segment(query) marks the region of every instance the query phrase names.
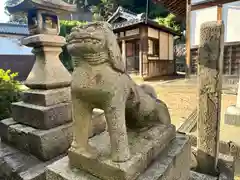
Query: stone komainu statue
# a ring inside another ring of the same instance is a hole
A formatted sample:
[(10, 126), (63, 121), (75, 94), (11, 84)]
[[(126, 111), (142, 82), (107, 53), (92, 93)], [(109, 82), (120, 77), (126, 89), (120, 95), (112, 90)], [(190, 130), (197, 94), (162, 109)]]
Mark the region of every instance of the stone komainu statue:
[(156, 98), (156, 94), (154, 90), (151, 86), (146, 85), (138, 86), (127, 74), (125, 64), (121, 57), (120, 49), (118, 45), (117, 40), (109, 24), (105, 22), (97, 22), (74, 28), (71, 33), (67, 38), (68, 43), (67, 48), (75, 63), (75, 67), (72, 76), (71, 90), (72, 94), (73, 117), (74, 123), (74, 139), (72, 147), (81, 150), (89, 150), (88, 138), (89, 128), (91, 124), (92, 109), (97, 108), (104, 110), (110, 136), (112, 160), (116, 162), (124, 162), (130, 158), (130, 154), (128, 145), (127, 128), (132, 129), (138, 129), (150, 126), (156, 123), (161, 123), (167, 125), (171, 123), (168, 109), (165, 103)]

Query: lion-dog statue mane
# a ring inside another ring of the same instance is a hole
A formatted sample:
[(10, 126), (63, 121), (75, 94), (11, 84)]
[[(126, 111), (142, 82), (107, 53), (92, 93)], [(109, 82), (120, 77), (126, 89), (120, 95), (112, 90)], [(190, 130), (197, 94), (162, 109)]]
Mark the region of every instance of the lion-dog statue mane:
[(72, 107), (74, 126), (74, 139), (71, 147), (87, 151), (89, 147), (88, 140), (89, 126), (91, 126), (91, 117), (93, 109), (96, 108), (104, 110), (105, 116), (107, 123), (111, 146), (111, 157), (113, 162), (126, 162), (130, 157), (130, 153), (128, 145), (127, 129), (140, 129), (155, 123), (161, 123), (167, 125), (171, 124), (170, 116), (166, 104), (157, 98), (154, 90), (151, 86), (145, 85), (140, 86), (135, 83), (126, 72), (126, 67), (123, 61), (117, 39), (109, 24), (105, 22), (96, 22), (74, 28), (67, 38), (67, 48), (74, 62), (74, 70), (72, 74), (71, 93), (72, 91)]

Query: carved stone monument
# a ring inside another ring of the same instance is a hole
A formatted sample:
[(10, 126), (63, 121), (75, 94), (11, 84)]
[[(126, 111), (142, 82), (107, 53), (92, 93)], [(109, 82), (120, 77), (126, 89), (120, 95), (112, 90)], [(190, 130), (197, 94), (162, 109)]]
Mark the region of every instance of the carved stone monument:
[(218, 152), (220, 128), (221, 106), (222, 79), (223, 55), (223, 32), (224, 28), (222, 23), (214, 22), (203, 23), (201, 27), (200, 38), (198, 76), (199, 74), (199, 93), (198, 116), (198, 122), (197, 126), (198, 130), (198, 150), (197, 154), (198, 164), (198, 168), (200, 172), (216, 175), (217, 173)]
[[(71, 103), (71, 95), (70, 88), (71, 76), (59, 59), (59, 55), (62, 50), (62, 46), (66, 43), (64, 37), (58, 36), (60, 28), (59, 23), (58, 14), (68, 12), (75, 11), (76, 7), (67, 4), (59, 0), (23, 0), (18, 4), (6, 7), (10, 13), (22, 11), (27, 13), (28, 17), (28, 23), (29, 31), (31, 36), (27, 37), (22, 40), (22, 44), (33, 48), (33, 52), (36, 57), (35, 63), (25, 83), (30, 89), (24, 92), (23, 97), (23, 102), (12, 103), (12, 118), (4, 120), (0, 122), (0, 135), (1, 139), (0, 156), (0, 177), (6, 179), (11, 178), (28, 180), (33, 179), (35, 180), (40, 179), (42, 180), (46, 165), (50, 163), (68, 150), (72, 141), (72, 126)], [(103, 118), (96, 117), (103, 125), (102, 130), (105, 123)], [(90, 137), (93, 132), (89, 132)], [(8, 146), (10, 144), (13, 148)]]
[[(209, 175), (208, 179), (234, 179), (234, 158), (228, 157), (226, 155), (225, 159), (219, 157), (219, 137), (220, 131), (221, 109), (222, 81), (223, 62), (224, 40), (224, 27), (223, 22), (216, 22), (206, 22), (201, 25), (200, 36), (200, 41), (198, 59), (198, 84), (199, 88), (198, 101), (198, 112), (197, 131), (198, 133), (197, 138), (196, 161), (197, 162), (196, 167), (197, 172), (204, 174)], [(227, 160), (232, 159), (229, 161)]]
[[(169, 112), (166, 104), (157, 98), (154, 90), (149, 85), (137, 86), (134, 82), (127, 74), (121, 55), (117, 40), (109, 24), (105, 22), (95, 22), (74, 29), (67, 39), (68, 43), (68, 50), (75, 62), (75, 67), (72, 77), (71, 89), (73, 106), (72, 112), (74, 124), (74, 137), (72, 145), (69, 151), (68, 156), (54, 163), (48, 167), (46, 174), (48, 180), (54, 180), (61, 179), (70, 180), (75, 179), (98, 180), (126, 180), (145, 179), (174, 180), (172, 179), (184, 180), (189, 179), (190, 173), (190, 148), (188, 138), (180, 134), (176, 135), (175, 127), (171, 124)], [(98, 108), (104, 110), (108, 131), (89, 139), (88, 136), (91, 125), (91, 117), (93, 108)]]

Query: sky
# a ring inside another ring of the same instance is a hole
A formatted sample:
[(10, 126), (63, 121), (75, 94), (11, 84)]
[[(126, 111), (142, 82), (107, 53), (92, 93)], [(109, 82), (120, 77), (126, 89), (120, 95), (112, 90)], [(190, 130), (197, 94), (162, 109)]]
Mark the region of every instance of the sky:
[(4, 7), (6, 0), (0, 0), (0, 23), (5, 22), (9, 21), (8, 20), (8, 16), (4, 13)]

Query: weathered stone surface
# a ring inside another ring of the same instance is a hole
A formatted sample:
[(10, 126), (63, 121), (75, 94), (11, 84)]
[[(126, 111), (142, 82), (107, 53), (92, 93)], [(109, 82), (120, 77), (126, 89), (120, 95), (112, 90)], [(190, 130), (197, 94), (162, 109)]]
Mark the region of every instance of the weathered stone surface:
[(220, 129), (221, 105), (222, 74), (223, 59), (224, 27), (222, 22), (207, 22), (202, 24), (200, 33), (199, 58), (199, 70), (198, 74), (199, 78), (199, 92), (198, 115), (198, 122), (197, 124), (198, 136), (197, 149), (198, 171), (205, 174), (216, 175), (217, 173), (217, 169), (219, 138)]
[(69, 103), (62, 103), (52, 106), (46, 107), (34, 105), (22, 102), (12, 103), (12, 115), (14, 120), (21, 123), (40, 129), (49, 129), (66, 123), (72, 121), (71, 114), (71, 104)]
[(71, 100), (71, 95), (70, 88), (58, 88), (60, 89), (46, 90), (30, 90), (24, 91), (22, 98), (25, 103), (27, 103), (42, 106), (48, 106), (55, 105), (61, 103), (70, 102)]
[(36, 56), (36, 60), (32, 69), (28, 77), (25, 82), (26, 86), (32, 89), (53, 89), (65, 87), (69, 87), (71, 80), (71, 76), (67, 69), (64, 66), (59, 59), (59, 55), (62, 51), (62, 47), (65, 43), (64, 37), (53, 35), (38, 34), (38, 35), (31, 36), (23, 39), (22, 44), (33, 47), (33, 52)]
[(127, 73), (116, 37), (108, 23), (104, 22), (94, 22), (80, 27), (76, 27), (67, 38), (68, 43), (67, 48), (75, 63), (75, 68), (72, 74), (72, 79), (71, 86), (73, 111), (74, 129), (74, 142), (71, 146), (84, 149), (88, 149), (88, 137), (89, 133), (92, 108), (103, 108), (108, 126), (108, 130), (111, 138), (111, 157), (114, 162), (122, 162), (127, 161), (131, 157), (127, 135), (127, 128), (134, 129), (140, 129), (157, 123), (161, 123), (167, 125), (171, 124), (171, 121), (168, 109), (165, 103), (155, 97), (154, 89), (146, 85), (143, 87), (137, 85), (130, 77)]
[[(25, 150), (28, 151), (30, 150), (29, 135), (35, 131), (35, 129), (29, 126), (24, 125), (20, 124), (15, 124), (10, 126), (9, 125), (8, 132), (8, 137), (7, 141), (4, 141), (10, 143), (19, 149)], [(40, 143), (38, 142), (33, 142), (36, 143)]]
[[(218, 157), (218, 162), (217, 166), (218, 172), (218, 180), (232, 180), (234, 179), (235, 165), (235, 158), (236, 157), (223, 154), (220, 153)], [(193, 147), (191, 148), (193, 153), (196, 154), (197, 150), (197, 148)], [(200, 175), (199, 177), (206, 176), (199, 174)], [(194, 168), (193, 170), (195, 170)], [(196, 174), (198, 174), (197, 172)], [(206, 177), (208, 177), (207, 175)], [(198, 179), (197, 177), (196, 179)]]
[(29, 152), (37, 157), (42, 160), (49, 160), (67, 151), (68, 147), (69, 148), (72, 141), (72, 123), (68, 123), (48, 130), (40, 130), (24, 125), (20, 124), (16, 124), (9, 126), (8, 131), (8, 137), (7, 141), (3, 140), (8, 143), (10, 143), (19, 149)]
[(191, 159), (190, 155), (191, 149), (188, 137), (185, 137), (187, 136), (181, 134), (177, 134), (176, 139), (175, 139), (171, 142), (166, 150), (162, 153), (160, 155), (148, 168), (137, 180), (169, 180), (188, 180), (190, 176), (190, 163)]
[[(189, 151), (190, 153), (190, 146), (188, 138), (182, 135), (178, 135), (175, 139), (168, 144), (168, 148), (165, 149), (154, 161), (147, 169), (147, 170), (138, 177), (137, 180), (171, 180), (175, 179), (180, 180), (187, 180), (190, 174), (189, 167), (185, 165), (190, 162)], [(69, 165), (69, 160), (67, 156), (57, 161), (47, 167), (46, 174), (46, 179), (49, 180), (100, 180), (100, 179), (85, 172), (75, 168), (71, 169)], [(118, 178), (114, 180), (119, 180)], [(133, 180), (135, 179), (130, 179)]]
[(0, 177), (5, 178), (7, 178), (6, 179), (11, 177), (13, 179), (18, 177), (18, 173), (25, 171), (29, 168), (30, 168), (42, 162), (38, 160), (38, 159), (28, 154), (24, 154), (19, 151), (8, 146), (1, 142), (0, 147)]
[(70, 148), (68, 155), (70, 159), (70, 163), (72, 167), (77, 167), (81, 169), (85, 170), (91, 173), (100, 178), (107, 180), (112, 180), (116, 179), (121, 180), (128, 180), (135, 179), (140, 173), (144, 171), (151, 162), (153, 160), (163, 151), (175, 136), (175, 127), (172, 125), (167, 126), (163, 125), (161, 125), (154, 127), (150, 128), (141, 132), (135, 132), (133, 131), (128, 133), (129, 146), (132, 156), (127, 162), (116, 163), (111, 160), (110, 151), (110, 141), (108, 132), (103, 133), (92, 138), (89, 141), (90, 145), (97, 151), (90, 152), (82, 151), (76, 149)]
[(221, 154), (219, 155), (218, 168), (220, 172), (219, 179), (220, 180), (230, 180), (234, 179), (235, 167), (235, 157)]
[[(27, 151), (36, 156), (40, 159), (44, 160), (48, 160), (59, 155), (64, 152), (69, 148), (72, 141), (72, 123), (68, 123), (48, 130), (44, 130), (36, 129), (26, 125), (20, 124), (10, 118), (0, 122), (0, 136), (4, 142), (9, 143), (20, 149)], [(92, 127), (88, 136), (91, 137), (102, 132), (106, 130), (106, 126), (105, 117), (103, 111), (94, 110), (92, 118)]]
[(218, 180), (218, 178), (216, 177), (211, 176), (204, 174), (199, 173), (192, 171), (191, 170), (191, 175), (189, 180)]
[(237, 126), (240, 126), (240, 107), (234, 106), (229, 106), (226, 111), (225, 114), (225, 118), (224, 120), (225, 124)]
[(18, 123), (11, 118), (7, 119), (5, 119), (1, 121), (0, 122), (0, 136), (2, 140), (7, 140), (8, 138), (8, 127), (11, 125), (17, 124)]
[(5, 144), (1, 141), (0, 148), (0, 179), (3, 180), (46, 180), (45, 172), (46, 166), (62, 158), (64, 156), (60, 156), (51, 160), (52, 161), (43, 162), (34, 157), (29, 154), (26, 154)]
[(42, 131), (40, 130), (36, 130), (30, 133), (29, 134), (28, 142), (30, 147), (30, 149), (29, 147), (30, 153), (43, 160), (49, 160), (62, 154), (63, 153), (65, 153), (70, 146), (72, 142), (72, 122), (68, 124), (62, 125), (58, 127), (47, 130)]

